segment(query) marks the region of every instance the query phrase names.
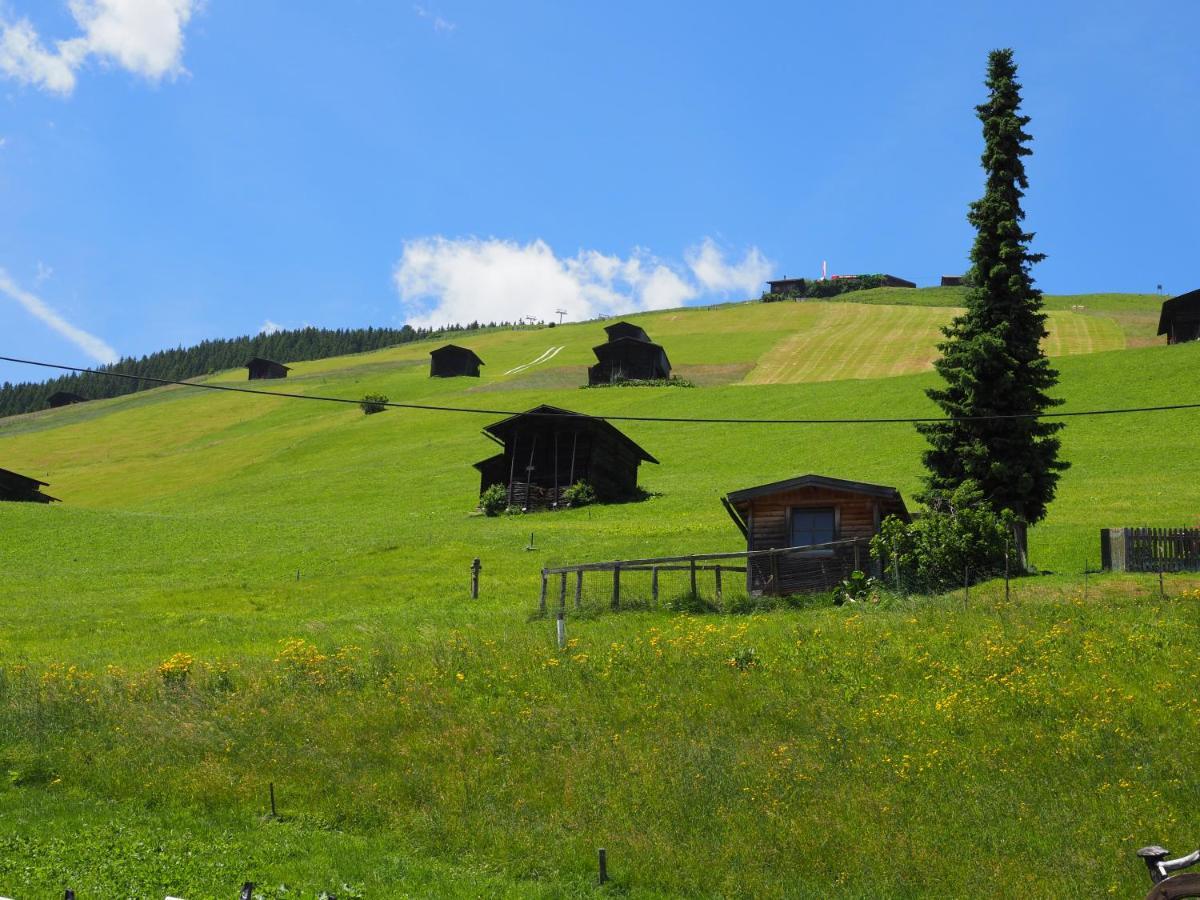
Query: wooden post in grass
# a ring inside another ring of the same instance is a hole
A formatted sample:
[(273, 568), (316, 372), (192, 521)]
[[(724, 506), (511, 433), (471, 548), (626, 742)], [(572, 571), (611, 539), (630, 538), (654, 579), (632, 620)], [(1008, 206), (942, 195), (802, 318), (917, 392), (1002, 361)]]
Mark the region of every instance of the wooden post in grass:
[(652, 605), (657, 607), (659, 600), (659, 569), (656, 565), (651, 568), (651, 581)]
[(718, 564), (714, 567), (716, 600), (718, 604), (723, 604), (722, 578), (722, 567)]
[(964, 567), (964, 607), (969, 604), (969, 567)]
[(779, 582), (779, 569), (778, 554), (772, 551), (769, 558), (770, 582), (773, 590), (777, 593), (781, 593)]
[(1158, 573), (1160, 592), (1160, 598), (1165, 600), (1164, 572), (1161, 560), (1158, 569)]
[(859, 542), (856, 538), (853, 545), (854, 557), (854, 571), (861, 571), (860, 558), (860, 551)]
[(1010, 575), (1009, 568), (1010, 564), (1009, 545), (1007, 539), (1006, 540), (1004, 563), (1005, 595), (1005, 602), (1008, 603), (1010, 598)]
[(603, 885), (608, 882), (607, 863), (607, 857), (605, 848), (600, 848), (598, 851), (599, 875), (599, 885)]
[(273, 820), (277, 818), (275, 791), (273, 782), (269, 782), (270, 815)]
[(696, 562), (694, 558), (689, 560), (690, 566), (690, 584), (691, 594), (694, 599), (698, 596), (697, 585), (697, 577)]
[(546, 612), (547, 586), (547, 574), (543, 568), (541, 578), (541, 586), (539, 604), (539, 615), (545, 616)]
[(557, 614), (557, 619), (556, 626), (558, 649), (561, 650), (565, 649), (566, 643), (565, 618), (565, 609), (560, 608)]
[(620, 563), (614, 565), (613, 572), (611, 606), (613, 610), (619, 609), (620, 603)]
[(479, 578), (481, 567), (481, 562), (479, 558), (474, 558), (471, 567), (471, 595), (472, 599), (478, 599), (479, 593)]
[(559, 605), (560, 611), (565, 610), (566, 604), (567, 580), (567, 572), (562, 572), (560, 576)]
[(583, 581), (583, 571), (579, 569), (576, 573), (576, 580), (574, 598), (574, 605), (576, 610), (581, 609), (581, 604)]

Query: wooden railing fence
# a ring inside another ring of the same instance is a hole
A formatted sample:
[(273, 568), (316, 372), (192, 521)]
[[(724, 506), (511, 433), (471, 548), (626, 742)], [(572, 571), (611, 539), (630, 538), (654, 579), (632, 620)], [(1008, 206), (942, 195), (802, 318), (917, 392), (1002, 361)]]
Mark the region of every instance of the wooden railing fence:
[(1137, 527), (1102, 529), (1101, 534), (1101, 550), (1102, 566), (1113, 571), (1140, 572), (1165, 572), (1200, 571), (1200, 528), (1170, 528)]
[(701, 573), (712, 573), (715, 598), (720, 602), (723, 598), (726, 573), (740, 573), (746, 576), (747, 593), (788, 593), (809, 590), (830, 590), (854, 570), (861, 570), (869, 564), (869, 542), (860, 538), (821, 544), (749, 551), (610, 561), (546, 567), (541, 570), (541, 589), (538, 604), (539, 615), (547, 612), (551, 579), (557, 577), (558, 609), (566, 609), (569, 589), (573, 594), (574, 608), (579, 609), (582, 602), (585, 573), (609, 573), (611, 580), (611, 608), (620, 609), (622, 592), (622, 573), (650, 572), (651, 604), (659, 604), (660, 574), (668, 572), (688, 572), (691, 595), (699, 596)]

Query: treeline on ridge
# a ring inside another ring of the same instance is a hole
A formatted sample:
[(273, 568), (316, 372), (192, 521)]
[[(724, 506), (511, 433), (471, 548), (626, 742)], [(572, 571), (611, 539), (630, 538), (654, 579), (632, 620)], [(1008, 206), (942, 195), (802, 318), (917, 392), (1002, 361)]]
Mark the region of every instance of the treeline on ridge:
[[(242, 366), (252, 357), (262, 357), (288, 363), (369, 351), (441, 335), (477, 330), (486, 327), (505, 327), (510, 323), (471, 323), (467, 325), (450, 325), (435, 329), (414, 328), (407, 324), (399, 328), (326, 329), (313, 327), (225, 339), (207, 340), (190, 347), (159, 351), (138, 358), (124, 357), (114, 364), (94, 366), (95, 370), (178, 381), (212, 374), (219, 371)], [(45, 409), (50, 396), (60, 391), (76, 394), (89, 400), (114, 397), (158, 386), (154, 382), (92, 374), (71, 373), (42, 382), (3, 383), (0, 387), (0, 418)]]

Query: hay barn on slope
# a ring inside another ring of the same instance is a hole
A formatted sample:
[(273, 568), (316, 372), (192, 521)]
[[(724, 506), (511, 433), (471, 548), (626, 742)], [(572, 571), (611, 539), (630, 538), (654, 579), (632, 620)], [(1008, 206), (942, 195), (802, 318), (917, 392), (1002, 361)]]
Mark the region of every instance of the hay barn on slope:
[(638, 326), (622, 321), (606, 327), (607, 342), (592, 348), (599, 362), (588, 369), (588, 385), (608, 384), (625, 380), (642, 380), (669, 379), (671, 375), (671, 364), (663, 347), (652, 342), (644, 330)]
[(485, 364), (480, 357), (469, 349), (450, 344), (436, 349), (430, 352), (430, 377), (454, 377), (461, 376), (480, 377), (479, 367)]
[(475, 464), (480, 473), (480, 494), (495, 484), (506, 487), (509, 503), (526, 509), (558, 506), (565, 489), (577, 482), (586, 481), (593, 487), (600, 502), (620, 501), (636, 496), (638, 468), (642, 462), (658, 463), (655, 458), (607, 421), (546, 404), (487, 426), (483, 433), (502, 447), (502, 452)]
[[(897, 488), (810, 474), (796, 478), (730, 492), (722, 501), (734, 522), (746, 538), (748, 551), (817, 545), (857, 539), (867, 541), (877, 533), (884, 518), (893, 514), (908, 522), (911, 518)], [(863, 570), (869, 563), (861, 543), (856, 558), (853, 546), (823, 548), (778, 558), (776, 562), (751, 565), (748, 569), (748, 588), (755, 592), (783, 594), (828, 589), (852, 572), (856, 562)]]
[(57, 408), (78, 403), (87, 402), (87, 398), (80, 395), (65, 391), (59, 391), (50, 395), (47, 399), (48, 408)]
[(4, 469), (0, 469), (0, 501), (37, 502), (41, 503), (60, 502), (55, 498), (41, 492), (39, 488), (48, 486), (47, 483)]
[(249, 360), (246, 364), (249, 380), (271, 379), (286, 378), (291, 368), (274, 361), (256, 357)]
[(1161, 308), (1158, 334), (1167, 336), (1169, 345), (1200, 339), (1200, 288), (1164, 301)]

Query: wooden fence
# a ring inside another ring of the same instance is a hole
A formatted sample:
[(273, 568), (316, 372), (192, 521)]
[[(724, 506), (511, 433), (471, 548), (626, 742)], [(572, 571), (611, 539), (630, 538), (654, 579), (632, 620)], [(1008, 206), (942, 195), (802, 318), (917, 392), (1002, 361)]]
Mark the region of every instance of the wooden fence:
[(1200, 528), (1163, 528), (1139, 527), (1135, 528), (1113, 528), (1101, 530), (1101, 558), (1103, 568), (1113, 571), (1140, 572), (1165, 572), (1200, 571)]
[(869, 562), (869, 542), (860, 538), (822, 544), (760, 550), (588, 563), (542, 568), (541, 589), (538, 606), (539, 614), (546, 614), (551, 580), (557, 575), (558, 608), (566, 609), (568, 590), (573, 590), (573, 602), (576, 609), (581, 607), (585, 573), (609, 573), (611, 580), (611, 607), (620, 609), (622, 591), (621, 578), (623, 573), (650, 572), (650, 601), (657, 606), (660, 589), (660, 574), (667, 572), (688, 572), (690, 593), (699, 597), (701, 575), (711, 573), (715, 598), (721, 603), (725, 586), (725, 576), (730, 573), (743, 574), (747, 594), (784, 593), (831, 590), (854, 570), (862, 570)]

